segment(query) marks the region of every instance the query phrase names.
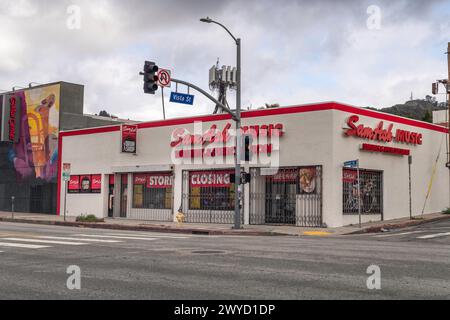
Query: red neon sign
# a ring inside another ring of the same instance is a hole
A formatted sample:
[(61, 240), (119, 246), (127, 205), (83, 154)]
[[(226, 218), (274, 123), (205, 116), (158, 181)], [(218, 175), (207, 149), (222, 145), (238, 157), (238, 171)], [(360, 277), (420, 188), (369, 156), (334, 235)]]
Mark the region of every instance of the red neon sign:
[(393, 136), (393, 129), (394, 125), (390, 124), (386, 129), (384, 126), (384, 122), (382, 121), (374, 128), (369, 127), (362, 124), (358, 125), (357, 124), (360, 118), (354, 114), (347, 120), (347, 124), (350, 129), (345, 129), (346, 136), (355, 136), (367, 140), (373, 140), (383, 142), (392, 142), (409, 144), (414, 145), (423, 145), (423, 135), (419, 133), (398, 129)]
[(15, 141), (16, 137), (16, 123), (17, 105), (17, 101), (16, 97), (11, 97), (10, 100), (10, 118), (8, 122), (9, 128), (9, 140), (11, 141)]
[[(201, 135), (197, 135), (189, 134), (185, 128), (179, 128), (173, 131), (172, 136), (172, 141), (170, 145), (173, 148), (182, 145), (188, 146), (193, 145), (204, 145), (208, 143), (223, 142), (228, 142), (231, 138), (229, 132), (232, 127), (232, 123), (227, 123), (222, 132), (218, 131), (216, 124), (212, 125), (211, 128)], [(284, 128), (283, 124), (271, 124), (267, 125), (254, 125), (241, 127), (242, 134), (251, 134), (253, 138), (264, 137), (282, 137), (284, 134), (283, 130)]]

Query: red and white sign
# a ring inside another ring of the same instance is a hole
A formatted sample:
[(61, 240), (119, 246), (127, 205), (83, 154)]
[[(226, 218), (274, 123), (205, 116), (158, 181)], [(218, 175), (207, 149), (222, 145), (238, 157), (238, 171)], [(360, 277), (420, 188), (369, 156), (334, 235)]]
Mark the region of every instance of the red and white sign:
[(362, 139), (369, 140), (373, 140), (381, 142), (390, 142), (403, 143), (413, 145), (423, 145), (423, 134), (416, 132), (412, 132), (405, 130), (397, 129), (394, 137), (393, 128), (395, 125), (391, 124), (385, 128), (384, 126), (384, 122), (382, 121), (374, 128), (369, 127), (362, 124), (357, 124), (360, 120), (359, 116), (353, 115), (347, 120), (347, 124), (350, 129), (344, 129), (346, 136), (353, 136), (358, 137)]
[(231, 187), (231, 182), (230, 178), (234, 171), (201, 171), (199, 172), (190, 172), (190, 186), (194, 188), (197, 187)]
[(71, 193), (78, 193), (80, 189), (80, 177), (78, 176), (70, 176), (70, 179), (68, 183), (68, 192)]
[(363, 144), (361, 148), (361, 150), (370, 152), (385, 153), (396, 155), (405, 156), (409, 156), (410, 154), (410, 150), (406, 149), (395, 148), (393, 147), (383, 146), (368, 144)]
[(343, 182), (346, 183), (353, 183), (357, 181), (357, 171), (355, 170), (344, 169), (343, 172)]
[(277, 174), (272, 177), (271, 177), (273, 182), (297, 182), (299, 177), (299, 173), (297, 169), (281, 169)]
[(149, 174), (147, 177), (147, 188), (154, 189), (163, 189), (172, 188), (173, 186), (173, 175), (171, 174)]
[(93, 193), (101, 193), (102, 180), (102, 176), (100, 175), (92, 175), (91, 178), (91, 189)]
[(122, 135), (121, 143), (122, 145), (122, 153), (131, 153), (135, 154), (137, 151), (137, 136), (138, 126), (136, 125), (122, 125), (122, 131), (121, 129)]
[(146, 183), (147, 176), (144, 174), (135, 174), (134, 177), (134, 185), (145, 185)]
[[(190, 134), (185, 128), (179, 128), (175, 129), (172, 134), (172, 141), (170, 145), (173, 149), (174, 148), (180, 145), (188, 146), (195, 145), (205, 145), (210, 143), (223, 142), (223, 143), (227, 142), (232, 138), (229, 132), (232, 127), (232, 123), (227, 123), (221, 132), (215, 123), (208, 130), (201, 135)], [(269, 138), (274, 137), (282, 137), (284, 134), (284, 128), (283, 124), (269, 124), (267, 125), (254, 125), (241, 127), (242, 134), (248, 134), (252, 135), (254, 139), (261, 137), (265, 137)]]
[(161, 87), (171, 87), (171, 71), (166, 69), (160, 69), (158, 72), (158, 85)]

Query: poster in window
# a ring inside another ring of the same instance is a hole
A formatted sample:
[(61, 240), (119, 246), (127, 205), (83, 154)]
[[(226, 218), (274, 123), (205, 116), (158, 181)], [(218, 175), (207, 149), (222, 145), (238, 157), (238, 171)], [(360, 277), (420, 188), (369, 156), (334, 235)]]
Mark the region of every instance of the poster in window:
[(102, 180), (102, 176), (100, 175), (92, 175), (91, 178), (91, 189), (92, 193), (101, 193)]
[(89, 175), (83, 175), (81, 176), (80, 177), (80, 192), (83, 193), (91, 193), (91, 176)]
[(123, 153), (127, 153), (136, 154), (137, 152), (137, 133), (138, 129), (137, 125), (122, 125), (122, 137), (121, 141), (122, 145), (122, 151)]
[(343, 182), (346, 183), (356, 183), (357, 179), (357, 171), (355, 170), (344, 169), (343, 174)]
[(294, 183), (296, 184), (298, 180), (298, 171), (295, 169), (280, 169), (277, 174), (276, 174), (272, 176), (267, 176), (273, 181), (271, 182), (288, 183)]
[(191, 188), (202, 187), (206, 188), (210, 187), (217, 188), (229, 188), (231, 185), (231, 174), (233, 174), (233, 171), (201, 171), (199, 172), (190, 172), (190, 184)]
[(70, 176), (70, 179), (68, 183), (68, 193), (79, 193), (80, 191), (80, 177), (78, 176)]
[(135, 174), (134, 177), (134, 185), (145, 185), (147, 180), (147, 176), (144, 174)]
[(306, 168), (301, 168), (299, 173), (300, 177), (300, 193), (303, 194), (314, 194), (316, 191), (316, 182), (317, 172), (315, 167), (308, 167)]

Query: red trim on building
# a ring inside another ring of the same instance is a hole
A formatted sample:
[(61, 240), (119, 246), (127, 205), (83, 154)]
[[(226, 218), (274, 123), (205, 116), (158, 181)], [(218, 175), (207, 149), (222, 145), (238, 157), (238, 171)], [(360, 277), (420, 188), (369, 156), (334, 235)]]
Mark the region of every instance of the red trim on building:
[[(299, 113), (332, 110), (336, 110), (383, 120), (435, 131), (444, 133), (448, 133), (448, 129), (441, 126), (424, 122), (375, 111), (342, 104), (333, 102), (319, 104), (287, 107), (249, 111), (245, 111), (241, 114), (243, 119), (250, 118)], [(212, 115), (156, 121), (137, 124), (139, 129), (143, 129), (188, 124), (196, 122), (209, 122), (231, 120), (231, 116), (227, 114), (221, 114), (217, 115)], [(120, 125), (117, 126), (103, 127), (91, 129), (85, 129), (62, 132), (62, 136), (72, 136), (93, 134), (120, 131)]]
[(61, 189), (62, 169), (62, 140), (63, 136), (61, 131), (59, 134), (58, 143), (58, 168), (57, 172), (58, 176), (57, 183), (57, 216), (61, 215), (60, 209), (61, 205), (61, 198), (60, 200), (61, 193)]

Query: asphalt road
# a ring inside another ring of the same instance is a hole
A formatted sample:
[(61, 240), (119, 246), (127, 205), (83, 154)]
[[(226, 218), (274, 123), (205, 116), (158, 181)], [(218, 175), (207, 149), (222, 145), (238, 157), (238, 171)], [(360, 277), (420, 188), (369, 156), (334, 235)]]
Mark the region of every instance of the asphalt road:
[[(450, 222), (441, 222), (387, 234), (331, 237), (248, 237), (202, 236), (130, 232), (0, 223), (0, 299), (192, 299), (196, 300), (265, 299), (450, 299)], [(380, 266), (381, 274), (381, 290), (369, 290), (366, 283), (369, 276), (366, 269), (372, 265)], [(81, 271), (81, 290), (68, 290), (67, 283), (69, 266), (78, 266)]]

